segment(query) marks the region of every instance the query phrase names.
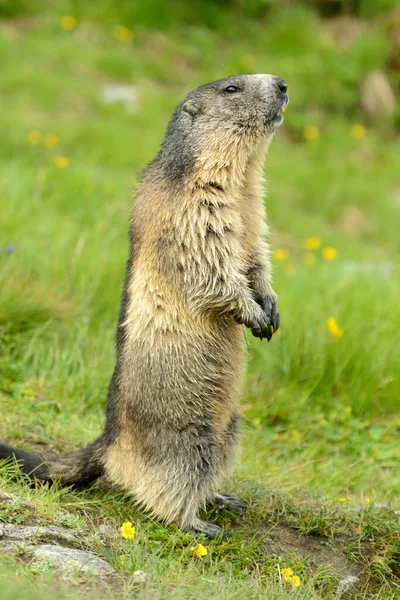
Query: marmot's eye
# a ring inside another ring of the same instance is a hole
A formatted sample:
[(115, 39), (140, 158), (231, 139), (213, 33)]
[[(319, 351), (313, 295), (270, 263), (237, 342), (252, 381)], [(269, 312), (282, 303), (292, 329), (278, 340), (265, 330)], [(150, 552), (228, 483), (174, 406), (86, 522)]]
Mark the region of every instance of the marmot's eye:
[(224, 91), (228, 93), (235, 93), (240, 92), (240, 90), (237, 86), (233, 85), (230, 85), (226, 87)]

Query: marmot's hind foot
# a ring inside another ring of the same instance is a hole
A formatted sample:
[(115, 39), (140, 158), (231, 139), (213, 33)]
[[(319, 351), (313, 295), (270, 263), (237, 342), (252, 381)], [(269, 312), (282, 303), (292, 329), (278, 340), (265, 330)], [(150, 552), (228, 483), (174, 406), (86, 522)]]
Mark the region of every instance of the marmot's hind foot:
[(229, 537), (229, 532), (214, 524), (195, 518), (189, 526), (185, 527), (183, 530), (195, 536), (200, 533), (204, 534), (210, 538), (213, 539), (220, 536), (223, 537)]
[(217, 508), (225, 509), (230, 511), (243, 512), (247, 510), (247, 503), (240, 498), (231, 496), (221, 493), (214, 495), (210, 503), (210, 504)]

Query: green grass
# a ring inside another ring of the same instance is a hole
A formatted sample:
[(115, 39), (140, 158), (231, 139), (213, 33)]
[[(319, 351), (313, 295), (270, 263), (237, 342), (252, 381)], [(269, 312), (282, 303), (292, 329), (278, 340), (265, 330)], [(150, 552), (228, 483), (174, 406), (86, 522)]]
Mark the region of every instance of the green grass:
[[(275, 288), (280, 297), (282, 328), (270, 345), (249, 338), (249, 368), (243, 387), (243, 450), (235, 476), (227, 488), (250, 501), (249, 515), (238, 519), (228, 513), (210, 515), (234, 533), (228, 541), (205, 542), (210, 553), (202, 559), (193, 555), (190, 537), (153, 521), (119, 492), (101, 483), (85, 493), (41, 487), (32, 490), (24, 481), (11, 479), (8, 467), (1, 471), (0, 519), (6, 522), (56, 524), (78, 531), (82, 545), (110, 561), (119, 572), (109, 583), (89, 579), (60, 583), (50, 568), (33, 566), (23, 548), (18, 558), (1, 558), (0, 584), (5, 598), (130, 597), (135, 591), (128, 574), (139, 568), (149, 574), (142, 598), (222, 598), (329, 600), (340, 597), (338, 582), (349, 571), (360, 577), (357, 587), (344, 598), (394, 600), (399, 594), (399, 518), (393, 511), (373, 507), (383, 503), (398, 508), (399, 478), (400, 317), (398, 128), (399, 113), (373, 127), (364, 121), (357, 104), (360, 81), (373, 67), (383, 69), (389, 43), (380, 19), (367, 23), (367, 34), (356, 37), (346, 50), (337, 43), (332, 22), (318, 20), (314, 13), (301, 7), (279, 8), (263, 22), (219, 11), (216, 31), (190, 21), (181, 5), (178, 20), (161, 33), (142, 16), (137, 21), (124, 3), (118, 13), (110, 2), (38, 4), (42, 10), (20, 1), (21, 13), (0, 22), (0, 65), (2, 73), (0, 171), (1, 211), (0, 248), (12, 243), (14, 253), (0, 253), (0, 436), (15, 444), (37, 450), (39, 444), (63, 452), (78, 448), (99, 434), (103, 423), (106, 391), (114, 360), (114, 333), (127, 253), (128, 208), (130, 192), (142, 167), (155, 155), (172, 109), (189, 90), (202, 83), (239, 71), (272, 72), (288, 79), (291, 98), (285, 126), (274, 141), (267, 160), (268, 208), (273, 248), (287, 249), (288, 258), (275, 262)], [(100, 96), (101, 87), (116, 84), (134, 85), (138, 104), (131, 113), (121, 105), (103, 105)], [(133, 520), (138, 531), (134, 542), (98, 535), (99, 524), (108, 523), (117, 533), (122, 520)], [(319, 249), (307, 252), (303, 241), (314, 235), (337, 250), (337, 259), (327, 262)], [(28, 144), (27, 135), (32, 131), (59, 136), (57, 148)], [(281, 580), (278, 570), (290, 566), (302, 579), (297, 591)], [(120, 42), (113, 37), (113, 26), (122, 23), (134, 28), (134, 41)], [(63, 14), (76, 14), (79, 26), (72, 32), (61, 31), (59, 20)], [(314, 142), (303, 139), (303, 127), (316, 124), (320, 137)], [(350, 127), (362, 122), (368, 132), (363, 140), (352, 139)], [(336, 318), (344, 337), (333, 337), (326, 326), (328, 317)], [(58, 169), (53, 160), (57, 155), (69, 158), (68, 167)], [(315, 264), (305, 264), (310, 253), (316, 256)]]

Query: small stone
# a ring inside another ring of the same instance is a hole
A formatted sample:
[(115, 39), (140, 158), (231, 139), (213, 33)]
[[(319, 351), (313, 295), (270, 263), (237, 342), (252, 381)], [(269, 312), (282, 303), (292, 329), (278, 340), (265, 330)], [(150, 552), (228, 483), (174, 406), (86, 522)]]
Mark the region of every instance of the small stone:
[(395, 96), (386, 75), (380, 71), (372, 71), (367, 75), (362, 84), (360, 94), (360, 102), (363, 112), (372, 120), (378, 120), (381, 118), (391, 116), (395, 110), (396, 102)]
[(100, 99), (103, 104), (110, 105), (121, 104), (129, 112), (134, 112), (137, 108), (137, 89), (133, 86), (115, 84), (117, 85), (111, 85), (105, 86), (100, 89)]
[(140, 570), (136, 570), (132, 575), (132, 579), (134, 583), (145, 583), (147, 580), (147, 573), (144, 572)]
[(115, 571), (106, 561), (96, 556), (90, 552), (48, 544), (44, 544), (34, 549), (33, 554), (36, 560), (45, 560), (51, 562), (60, 570), (70, 574), (79, 573), (89, 573), (98, 576), (111, 574)]
[(355, 576), (351, 575), (349, 575), (339, 581), (339, 591), (341, 592), (345, 592), (351, 589), (359, 580), (359, 578)]

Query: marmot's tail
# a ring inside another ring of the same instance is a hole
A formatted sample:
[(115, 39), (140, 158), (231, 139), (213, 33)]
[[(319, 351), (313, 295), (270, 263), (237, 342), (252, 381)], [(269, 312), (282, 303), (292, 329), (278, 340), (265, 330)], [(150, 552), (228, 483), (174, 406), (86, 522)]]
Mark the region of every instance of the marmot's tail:
[(0, 460), (9, 458), (13, 458), (18, 462), (22, 472), (26, 474), (33, 479), (50, 482), (58, 481), (64, 485), (71, 485), (81, 487), (88, 485), (99, 477), (104, 473), (104, 442), (101, 436), (88, 446), (79, 451), (47, 461), (45, 461), (38, 456), (12, 447), (4, 443), (0, 443)]

